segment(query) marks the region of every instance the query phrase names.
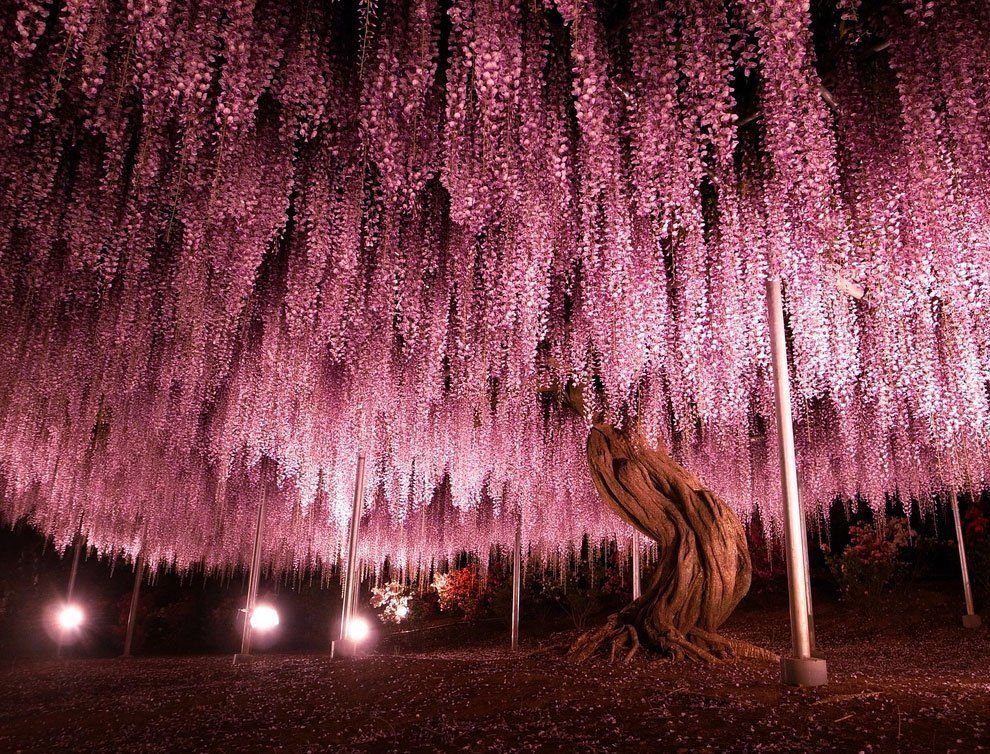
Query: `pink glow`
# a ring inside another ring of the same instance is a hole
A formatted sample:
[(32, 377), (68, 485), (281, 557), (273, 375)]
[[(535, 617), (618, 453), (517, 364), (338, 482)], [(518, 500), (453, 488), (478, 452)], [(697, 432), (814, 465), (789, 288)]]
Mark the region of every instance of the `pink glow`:
[[(27, 516), (65, 548), (82, 518), (85, 538), (101, 551), (145, 549), (149, 560), (217, 568), (246, 561), (265, 456), (278, 463), (267, 499), (265, 562), (282, 569), (336, 559), (345, 542), (357, 449), (370, 455), (362, 557), (405, 564), (512, 540), (516, 506), (522, 509), (525, 541), (549, 551), (591, 535), (628, 532), (598, 501), (583, 464), (584, 426), (545, 410), (536, 387), (571, 378), (604, 384), (601, 408), (614, 420), (631, 416), (740, 511), (775, 525), (779, 503), (763, 284), (768, 274), (782, 275), (791, 340), (799, 469), (806, 504), (861, 494), (878, 508), (894, 492), (923, 499), (949, 485), (986, 485), (990, 453), (990, 48), (983, 0), (892, 6), (882, 28), (891, 46), (872, 55), (877, 19), (856, 19), (856, 3), (842, 4), (851, 32), (834, 36), (826, 66), (816, 58), (807, 4), (782, 0), (631, 1), (628, 23), (608, 29), (591, 2), (518, 0), (454, 0), (442, 51), (440, 6), (434, 2), (322, 3), (185, 2), (45, 4), (23, 0), (4, 11), (0, 79), (0, 514), (7, 522)], [(857, 303), (834, 285), (837, 274), (866, 291)]]

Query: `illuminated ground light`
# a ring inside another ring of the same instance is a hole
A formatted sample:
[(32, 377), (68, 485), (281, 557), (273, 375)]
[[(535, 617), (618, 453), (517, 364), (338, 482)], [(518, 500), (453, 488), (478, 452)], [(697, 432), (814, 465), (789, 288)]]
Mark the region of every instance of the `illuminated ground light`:
[(358, 643), (367, 639), (370, 633), (370, 625), (364, 618), (358, 617), (352, 617), (348, 623), (346, 633), (347, 640)]
[(83, 611), (79, 606), (73, 604), (69, 604), (61, 607), (58, 611), (56, 617), (57, 624), (62, 631), (73, 631), (81, 627), (85, 619), (85, 615)]
[(250, 625), (253, 630), (262, 631), (267, 631), (273, 629), (279, 625), (279, 616), (277, 612), (273, 607), (266, 605), (258, 605), (252, 612), (250, 620)]
[(407, 617), (409, 613), (409, 609), (407, 605), (401, 603), (395, 610), (396, 617), (401, 620)]

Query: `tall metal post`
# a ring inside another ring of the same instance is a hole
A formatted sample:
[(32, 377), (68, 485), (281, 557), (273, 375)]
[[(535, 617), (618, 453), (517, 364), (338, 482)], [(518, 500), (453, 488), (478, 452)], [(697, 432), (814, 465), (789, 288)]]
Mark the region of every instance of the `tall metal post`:
[(135, 561), (135, 575), (128, 615), (123, 652), (123, 657), (131, 657), (131, 651), (141, 584), (144, 568), (143, 552), (139, 552)]
[[(81, 531), (82, 519), (80, 518), (79, 527), (75, 536), (73, 558), (71, 566), (66, 596), (66, 604), (71, 603), (74, 593), (75, 585), (77, 578), (83, 540)], [(56, 645), (56, 657), (61, 658), (63, 647), (62, 634), (59, 633)]]
[(74, 594), (75, 585), (77, 578), (83, 539), (80, 531), (75, 538), (73, 560), (71, 565), (66, 600), (67, 602), (71, 602)]
[[(349, 546), (346, 570), (342, 613), (339, 636), (339, 641), (344, 642), (347, 638), (347, 632), (348, 626), (353, 617), (354, 607), (357, 597), (357, 567), (358, 563), (357, 552), (359, 537), (361, 513), (363, 508), (366, 455), (361, 451), (358, 456), (355, 487), (352, 512), (349, 531)], [(335, 646), (331, 644), (331, 657), (335, 652)]]
[(811, 601), (807, 555), (807, 540), (798, 490), (785, 333), (780, 279), (776, 277), (767, 281), (766, 288), (774, 381), (775, 404), (779, 445), (783, 507), (785, 556), (787, 572), (793, 657), (782, 657), (781, 662), (781, 681), (791, 685), (814, 686), (827, 684), (827, 670), (825, 660), (812, 656), (811, 617)]
[(807, 524), (807, 518), (803, 513), (803, 506), (802, 508), (801, 522), (802, 524), (802, 536), (803, 548), (804, 570), (806, 585), (806, 592), (808, 595), (807, 609), (809, 638), (811, 648), (812, 656), (816, 656), (817, 648), (815, 632), (814, 611), (811, 596), (811, 587), (809, 554)]
[(634, 600), (638, 599), (641, 595), (641, 576), (640, 555), (641, 551), (640, 538), (640, 533), (638, 529), (633, 530), (631, 546), (632, 548), (632, 596)]
[(952, 489), (950, 500), (954, 522), (964, 593), (966, 612), (961, 620), (965, 628), (978, 628), (981, 624), (981, 618), (975, 611), (970, 581), (961, 519), (959, 507), (957, 490)]
[(252, 637), (251, 617), (255, 607), (260, 579), (261, 561), (263, 541), (263, 528), (266, 504), (267, 478), (263, 468), (261, 494), (258, 508), (252, 558), (250, 566), (248, 592), (245, 611), (241, 650), (239, 654), (235, 656), (235, 661), (240, 657), (247, 657), (251, 655)]
[(521, 514), (517, 519), (513, 553), (512, 578), (512, 601), (511, 624), (511, 650), (517, 650), (519, 641), (519, 629), (521, 605), (522, 559), (521, 530)]

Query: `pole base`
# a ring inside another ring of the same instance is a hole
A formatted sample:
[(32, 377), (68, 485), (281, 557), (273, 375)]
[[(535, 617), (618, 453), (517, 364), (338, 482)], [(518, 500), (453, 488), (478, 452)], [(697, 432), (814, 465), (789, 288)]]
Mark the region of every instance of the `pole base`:
[(977, 614), (966, 614), (962, 616), (962, 625), (968, 629), (974, 629), (979, 628), (982, 624), (981, 616)]
[(237, 665), (246, 664), (250, 663), (258, 659), (255, 655), (242, 653), (235, 653), (233, 656), (233, 665)]
[(339, 658), (345, 658), (354, 659), (367, 656), (370, 652), (367, 648), (356, 642), (348, 640), (336, 640), (331, 642), (330, 659)]
[(828, 683), (827, 674), (827, 665), (825, 660), (821, 658), (807, 658), (781, 657), (781, 682), (786, 685), (811, 687), (824, 685)]

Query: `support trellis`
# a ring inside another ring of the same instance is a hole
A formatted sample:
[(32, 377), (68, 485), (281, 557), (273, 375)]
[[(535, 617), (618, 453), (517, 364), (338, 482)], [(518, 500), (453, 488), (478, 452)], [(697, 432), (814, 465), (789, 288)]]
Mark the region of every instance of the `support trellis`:
[[(349, 634), (354, 616), (360, 580), (357, 572), (359, 563), (358, 551), (361, 517), (363, 509), (366, 459), (364, 452), (360, 452), (357, 461), (353, 502), (349, 532), (349, 544), (345, 574), (341, 620), (337, 640), (331, 643), (331, 656), (335, 655), (339, 644), (342, 648), (349, 639)], [(356, 642), (351, 642), (352, 654), (356, 649)]]
[(958, 490), (952, 489), (950, 493), (950, 500), (951, 514), (953, 518), (958, 552), (966, 613), (962, 617), (962, 623), (964, 627), (972, 629), (979, 628), (982, 624), (981, 617), (976, 613), (974, 603), (965, 546), (964, 533), (959, 507)]
[(234, 656), (235, 663), (251, 656), (252, 652), (253, 633), (252, 618), (256, 607), (260, 578), (263, 543), (267, 485), (267, 477), (264, 473), (264, 464), (262, 464), (263, 471), (261, 485), (261, 492), (256, 517), (256, 521), (251, 558), (248, 577), (248, 588), (244, 612), (244, 618), (240, 652)]
[(825, 684), (827, 680), (826, 662), (822, 659), (814, 657), (813, 625), (805, 516), (799, 498), (794, 442), (783, 310), (780, 278), (773, 278), (767, 281), (767, 299), (774, 381), (774, 392), (779, 443), (783, 508), (785, 558), (787, 570), (791, 631), (792, 656), (781, 658), (781, 679), (786, 684), (814, 686)]

